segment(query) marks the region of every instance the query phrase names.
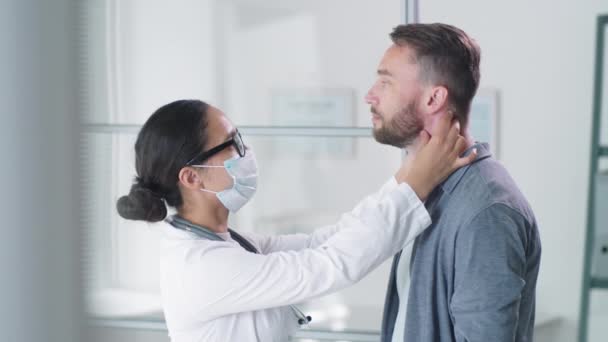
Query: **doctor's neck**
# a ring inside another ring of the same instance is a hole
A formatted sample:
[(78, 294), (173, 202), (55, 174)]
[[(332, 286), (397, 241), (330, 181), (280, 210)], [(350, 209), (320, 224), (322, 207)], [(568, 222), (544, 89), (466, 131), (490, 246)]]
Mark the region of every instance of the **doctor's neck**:
[(224, 233), (228, 232), (228, 210), (220, 204), (219, 207), (206, 204), (202, 205), (189, 205), (185, 202), (182, 207), (178, 211), (178, 215), (192, 223), (206, 228), (216, 233)]

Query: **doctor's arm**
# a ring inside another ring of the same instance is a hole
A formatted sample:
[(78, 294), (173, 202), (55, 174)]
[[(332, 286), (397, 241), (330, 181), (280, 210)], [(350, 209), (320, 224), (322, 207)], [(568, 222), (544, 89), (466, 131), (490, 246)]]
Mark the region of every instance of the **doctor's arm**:
[(358, 214), (346, 213), (339, 223), (339, 231), (319, 247), (293, 251), (276, 252), (264, 255), (250, 253), (227, 243), (217, 243), (214, 248), (199, 256), (193, 257), (184, 273), (183, 286), (189, 301), (195, 304), (197, 318), (210, 319), (228, 314), (283, 306), (300, 302), (335, 291), (355, 283), (410, 242), (425, 228), (430, 224), (430, 219), (421, 201), (407, 184), (402, 184), (381, 200), (368, 202)]
[[(253, 233), (243, 233), (247, 238), (256, 242), (260, 249), (260, 253), (265, 254), (281, 251), (298, 250), (309, 248), (316, 248), (325, 242), (338, 231), (344, 225), (337, 221), (337, 223), (321, 227), (316, 229), (310, 234), (300, 233), (294, 234), (272, 235), (265, 235)], [(356, 215), (371, 201), (376, 201), (380, 199), (392, 190), (397, 188), (398, 184), (395, 177), (390, 177), (390, 179), (376, 192), (366, 197), (357, 204), (351, 212)]]
[(454, 331), (457, 342), (508, 341), (515, 341), (522, 289), (525, 285), (526, 259), (526, 221), (521, 215), (503, 204), (495, 204), (479, 212), (467, 226), (461, 228), (456, 243), (454, 292), (450, 305), (454, 320)]

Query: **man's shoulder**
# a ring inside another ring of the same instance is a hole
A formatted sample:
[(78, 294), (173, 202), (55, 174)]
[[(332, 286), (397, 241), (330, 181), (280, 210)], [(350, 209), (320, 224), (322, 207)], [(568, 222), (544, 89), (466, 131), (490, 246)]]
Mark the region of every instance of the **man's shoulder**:
[(459, 213), (469, 213), (463, 216), (470, 220), (479, 213), (485, 210), (500, 211), (512, 215), (521, 215), (521, 217), (530, 223), (534, 221), (534, 215), (528, 202), (516, 183), (502, 164), (495, 159), (490, 157), (469, 166), (456, 187), (452, 188), (448, 205), (456, 207)]

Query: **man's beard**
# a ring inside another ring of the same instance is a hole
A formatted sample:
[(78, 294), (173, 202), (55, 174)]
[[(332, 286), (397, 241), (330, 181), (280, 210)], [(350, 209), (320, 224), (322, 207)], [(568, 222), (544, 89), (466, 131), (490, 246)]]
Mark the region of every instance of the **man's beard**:
[(382, 115), (379, 114), (375, 108), (371, 108), (372, 113), (380, 115), (382, 120), (382, 126), (376, 129), (373, 129), (373, 134), (376, 141), (382, 144), (388, 144), (400, 148), (404, 148), (411, 145), (419, 135), (419, 134), (424, 128), (424, 124), (422, 118), (416, 113), (417, 101), (411, 101), (408, 105), (393, 116), (392, 120), (387, 122)]

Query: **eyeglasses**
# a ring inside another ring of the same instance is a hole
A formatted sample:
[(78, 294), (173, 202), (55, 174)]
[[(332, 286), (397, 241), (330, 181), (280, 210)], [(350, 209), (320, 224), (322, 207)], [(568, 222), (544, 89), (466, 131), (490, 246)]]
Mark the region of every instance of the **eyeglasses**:
[(246, 149), (240, 133), (237, 129), (236, 132), (231, 139), (221, 144), (214, 147), (207, 151), (202, 152), (196, 156), (186, 163), (186, 167), (200, 163), (230, 146), (234, 146), (238, 153), (240, 157), (245, 157)]

